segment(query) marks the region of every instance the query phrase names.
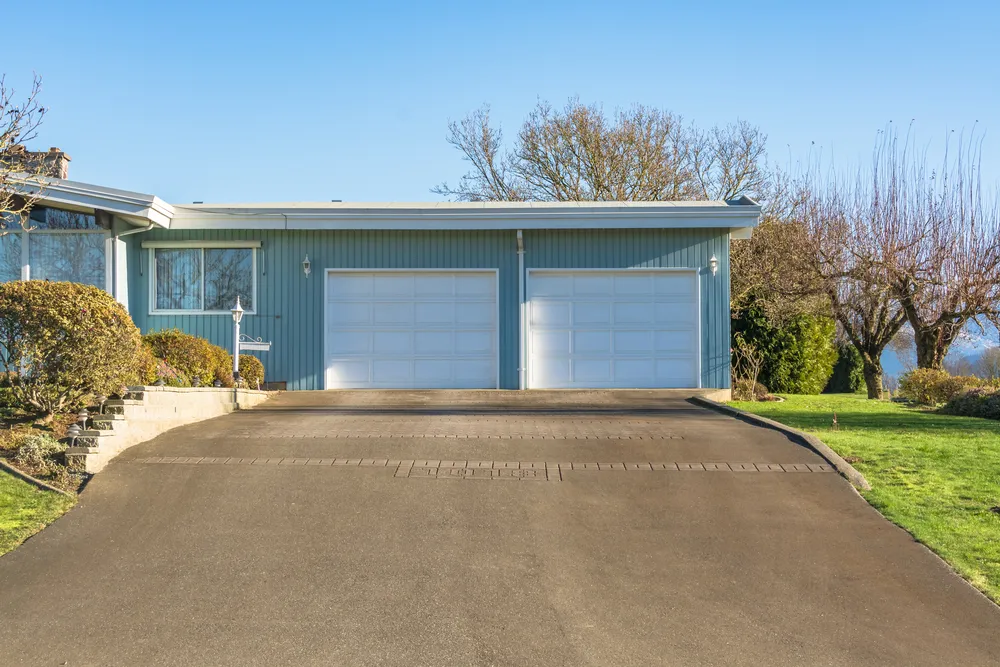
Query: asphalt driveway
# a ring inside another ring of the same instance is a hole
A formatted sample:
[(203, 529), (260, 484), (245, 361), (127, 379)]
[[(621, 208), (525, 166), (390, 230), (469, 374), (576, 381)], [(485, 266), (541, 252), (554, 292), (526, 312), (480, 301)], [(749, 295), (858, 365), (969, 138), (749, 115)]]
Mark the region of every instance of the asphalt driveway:
[(355, 393), (284, 393), (259, 408), (175, 430), (127, 452), (95, 478), (73, 511), (0, 561), (0, 665), (511, 665), (908, 665), (1000, 665), (1000, 611), (903, 532), (885, 521), (815, 454), (777, 434), (693, 406), (666, 392), (519, 395), (495, 392)]

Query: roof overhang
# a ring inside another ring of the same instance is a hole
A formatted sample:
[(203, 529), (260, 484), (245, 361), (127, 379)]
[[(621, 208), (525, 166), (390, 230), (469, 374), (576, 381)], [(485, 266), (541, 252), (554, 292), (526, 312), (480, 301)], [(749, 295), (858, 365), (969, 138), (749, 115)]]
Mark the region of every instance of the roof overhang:
[(761, 207), (751, 200), (735, 202), (588, 202), (524, 203), (519, 202), (394, 204), (325, 203), (182, 205), (176, 206), (171, 229), (324, 230), (427, 230), (661, 228), (726, 228), (734, 231), (751, 229), (759, 223)]
[(73, 181), (33, 176), (25, 174), (12, 177), (10, 182), (17, 190), (26, 195), (34, 197), (36, 201), (44, 205), (51, 205), (70, 210), (92, 213), (99, 210), (108, 212), (133, 225), (142, 226), (154, 225), (160, 227), (169, 227), (175, 212), (173, 207), (156, 196), (109, 188)]

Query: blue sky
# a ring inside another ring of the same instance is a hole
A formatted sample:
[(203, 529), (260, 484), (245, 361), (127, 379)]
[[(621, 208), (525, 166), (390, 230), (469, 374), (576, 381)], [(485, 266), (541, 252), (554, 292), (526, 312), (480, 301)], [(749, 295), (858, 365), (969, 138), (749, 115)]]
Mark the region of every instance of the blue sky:
[(446, 123), (487, 102), (510, 135), (540, 97), (560, 105), (572, 95), (611, 108), (639, 103), (664, 107), (704, 126), (745, 118), (768, 132), (771, 157), (783, 164), (806, 158), (813, 149), (843, 165), (868, 156), (877, 130), (892, 122), (905, 125), (914, 119), (919, 143), (940, 147), (949, 129), (986, 130), (985, 178), (991, 184), (1000, 180), (1000, 54), (995, 32), (1000, 10), (989, 2), (658, 2), (535, 2), (330, 3), (47, 2), (38, 23), (23, 36), (6, 36), (2, 68), (11, 83), (26, 89), (33, 71), (44, 78), (43, 102), (51, 108), (36, 146), (59, 146), (72, 155), (72, 179), (154, 193), (170, 201), (435, 200), (428, 189), (443, 180), (455, 181), (466, 169), (458, 154), (445, 143)]

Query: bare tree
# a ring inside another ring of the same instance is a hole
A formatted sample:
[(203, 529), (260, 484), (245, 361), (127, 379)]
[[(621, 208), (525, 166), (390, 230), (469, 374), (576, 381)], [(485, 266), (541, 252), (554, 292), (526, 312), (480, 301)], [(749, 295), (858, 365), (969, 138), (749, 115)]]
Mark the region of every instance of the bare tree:
[(882, 398), (883, 384), (882, 354), (906, 322), (905, 312), (894, 298), (888, 262), (896, 253), (895, 236), (884, 234), (885, 219), (897, 205), (902, 194), (894, 189), (896, 182), (875, 169), (870, 173), (861, 169), (853, 180), (830, 179), (826, 184), (813, 177), (812, 196), (802, 215), (808, 250), (789, 259), (798, 264), (798, 269), (791, 272), (781, 288), (802, 294), (822, 294), (828, 299), (830, 308), (842, 334), (861, 355), (868, 398)]
[[(40, 195), (43, 180), (40, 176), (46, 168), (44, 161), (26, 159), (25, 143), (35, 138), (46, 111), (39, 101), (42, 81), (36, 76), (27, 97), (18, 102), (16, 90), (7, 85), (5, 76), (0, 75), (0, 236), (13, 225), (28, 226), (27, 214)], [(34, 185), (27, 191), (23, 188), (24, 184)]]
[(882, 147), (886, 163), (899, 161), (898, 176), (913, 180), (902, 187), (914, 201), (899, 210), (885, 230), (896, 242), (896, 252), (889, 264), (894, 292), (914, 332), (918, 367), (940, 369), (951, 346), (972, 322), (982, 327), (981, 319), (995, 323), (1000, 322), (1000, 220), (996, 201), (988, 202), (983, 197), (980, 178), (981, 140), (974, 137), (966, 144), (960, 140), (956, 153), (946, 153), (942, 169), (937, 173), (926, 170), (921, 159), (908, 155), (909, 145), (897, 150), (894, 137)]
[(701, 199), (731, 199), (746, 195), (756, 198), (766, 197), (772, 190), (772, 175), (766, 160), (766, 135), (745, 121), (704, 131), (684, 124), (681, 118), (665, 110), (637, 105), (608, 115), (599, 105), (584, 105), (574, 97), (560, 110), (543, 101), (528, 115), (510, 148), (506, 147), (501, 129), (491, 125), (489, 107), (481, 108), (460, 121), (450, 123), (447, 141), (459, 150), (472, 167), (455, 188), (445, 183), (433, 188), (434, 193), (462, 201), (655, 201)]
[(996, 379), (1000, 378), (1000, 347), (992, 347), (985, 350), (975, 362), (975, 374), (980, 377), (987, 379)]

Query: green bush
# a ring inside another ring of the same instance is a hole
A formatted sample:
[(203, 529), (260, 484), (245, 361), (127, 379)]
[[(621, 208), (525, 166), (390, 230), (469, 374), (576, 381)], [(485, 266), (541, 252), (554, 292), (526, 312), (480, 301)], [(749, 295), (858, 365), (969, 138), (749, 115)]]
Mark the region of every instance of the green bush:
[(107, 293), (93, 286), (64, 282), (32, 281), (16, 281), (0, 284), (0, 364), (9, 377), (18, 376), (10, 385), (12, 399), (22, 408), (38, 410), (46, 414), (82, 407), (91, 394), (116, 394), (125, 386), (138, 380), (136, 369), (142, 346), (140, 334), (125, 309)]
[(734, 380), (732, 391), (732, 400), (737, 401), (766, 401), (774, 399), (765, 386), (760, 383), (753, 383), (748, 379), (739, 378)]
[(835, 325), (832, 319), (803, 314), (795, 316), (780, 324), (771, 323), (758, 306), (752, 305), (737, 315), (733, 322), (734, 338), (739, 335), (763, 354), (764, 358), (759, 381), (774, 393), (819, 394), (827, 384), (837, 359), (837, 350), (834, 344)]
[(1000, 420), (1000, 391), (983, 387), (978, 387), (963, 392), (953, 397), (939, 410), (945, 414)]
[(43, 475), (51, 474), (64, 464), (64, 454), (66, 447), (52, 437), (46, 434), (28, 435), (17, 450), (13, 460), (18, 467), (32, 474)]
[(849, 343), (842, 342), (837, 345), (837, 360), (834, 366), (832, 374), (822, 393), (856, 393), (865, 388), (862, 357), (854, 346)]
[(985, 380), (974, 376), (952, 376), (943, 370), (933, 369), (916, 369), (904, 374), (900, 379), (898, 395), (911, 401), (926, 405), (936, 405), (948, 402), (963, 393), (971, 389), (983, 387), (991, 387), (996, 388), (996, 381)]
[[(147, 333), (142, 340), (148, 345), (156, 359), (164, 362), (169, 369), (178, 373), (189, 383), (198, 377), (205, 384), (211, 384), (215, 377), (217, 361), (214, 347), (205, 339), (175, 329)], [(167, 370), (162, 366), (158, 368), (158, 373)], [(168, 378), (160, 377), (166, 382)]]
[(232, 370), (233, 363), (231, 354), (223, 348), (218, 346), (212, 346), (214, 358), (214, 377), (212, 381), (218, 380), (222, 386), (229, 387), (233, 387), (235, 383)]
[(264, 383), (264, 367), (262, 362), (257, 358), (248, 354), (239, 354), (239, 371), (245, 387), (252, 389), (257, 389)]

